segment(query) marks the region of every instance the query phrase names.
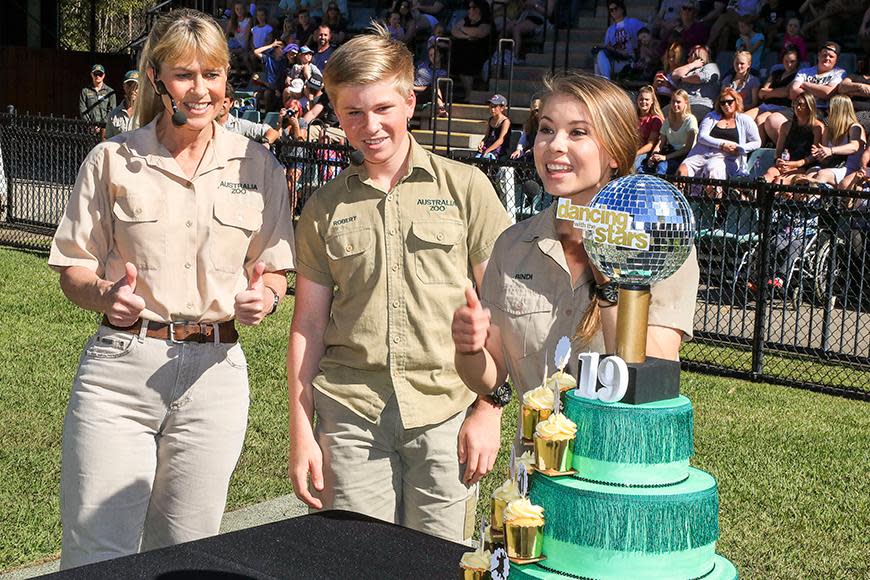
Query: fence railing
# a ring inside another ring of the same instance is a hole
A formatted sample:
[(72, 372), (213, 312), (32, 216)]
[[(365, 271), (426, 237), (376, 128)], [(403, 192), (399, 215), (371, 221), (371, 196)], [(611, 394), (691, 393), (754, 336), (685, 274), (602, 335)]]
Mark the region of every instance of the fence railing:
[[(684, 344), (681, 353), (685, 368), (711, 373), (802, 387), (870, 400), (870, 226), (870, 194), (778, 186), (746, 181), (717, 181), (689, 178), (672, 178), (691, 203), (696, 219), (696, 246), (702, 275), (695, 315), (694, 340)], [(99, 140), (92, 127), (80, 120), (0, 115), (0, 244), (45, 251), (73, 187), (80, 161)], [(278, 142), (273, 151), (286, 168), (295, 215), (312, 194), (349, 164), (351, 148), (311, 142)], [(487, 175), (512, 218), (517, 222), (548, 207), (553, 200), (542, 191), (533, 165), (527, 161), (504, 162), (467, 158)]]

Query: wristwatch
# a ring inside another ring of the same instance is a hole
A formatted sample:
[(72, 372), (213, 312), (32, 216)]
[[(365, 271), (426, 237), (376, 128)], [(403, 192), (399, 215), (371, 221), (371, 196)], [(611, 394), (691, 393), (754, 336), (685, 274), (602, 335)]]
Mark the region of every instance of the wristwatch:
[(594, 292), (597, 299), (614, 304), (618, 304), (618, 286), (612, 282), (608, 282), (604, 284), (596, 284)]
[(509, 383), (505, 382), (491, 393), (486, 396), (489, 401), (498, 408), (503, 408), (511, 401), (512, 395), (512, 389)]

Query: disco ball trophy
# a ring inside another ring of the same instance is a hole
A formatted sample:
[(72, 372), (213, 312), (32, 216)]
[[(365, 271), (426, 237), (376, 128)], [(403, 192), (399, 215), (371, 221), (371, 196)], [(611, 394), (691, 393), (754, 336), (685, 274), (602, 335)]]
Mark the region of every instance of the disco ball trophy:
[(661, 178), (640, 174), (618, 178), (606, 184), (587, 206), (572, 205), (570, 199), (560, 198), (557, 216), (573, 221), (575, 227), (584, 230), (584, 246), (592, 263), (618, 287), (617, 355), (626, 362), (629, 373), (628, 387), (622, 403), (639, 404), (679, 397), (680, 362), (645, 356), (651, 283), (668, 278), (680, 268), (690, 254), (695, 230), (694, 217), (686, 199), (676, 187)]

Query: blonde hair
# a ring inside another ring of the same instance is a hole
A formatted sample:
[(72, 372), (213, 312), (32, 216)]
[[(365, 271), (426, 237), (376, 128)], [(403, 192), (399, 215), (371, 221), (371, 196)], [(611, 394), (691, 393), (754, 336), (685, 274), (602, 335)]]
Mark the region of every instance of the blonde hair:
[(847, 135), (851, 127), (858, 123), (852, 102), (850, 97), (842, 95), (835, 95), (829, 102), (829, 112), (827, 121), (828, 139), (828, 144), (837, 144), (843, 137)]
[(669, 109), (668, 120), (673, 124), (675, 121), (681, 124), (686, 118), (692, 114), (690, 105), (689, 104), (689, 96), (686, 90), (678, 89), (672, 92), (671, 103), (677, 98), (681, 98), (687, 103), (683, 113), (678, 116), (672, 105)]
[[(807, 119), (807, 124), (811, 126), (817, 117), (817, 106), (815, 98), (813, 94), (807, 91), (805, 91), (796, 97), (792, 102), (792, 106), (794, 107), (794, 103), (802, 99), (806, 105), (808, 110)], [(795, 110), (795, 114), (794, 125), (800, 125), (800, 121)]]
[(217, 68), (226, 71), (229, 67), (229, 51), (224, 34), (213, 18), (201, 12), (188, 9), (181, 9), (172, 11), (160, 17), (153, 27), (144, 46), (139, 62), (140, 78), (144, 80), (140, 85), (139, 96), (135, 107), (134, 118), (135, 126), (143, 126), (149, 123), (164, 110), (163, 101), (155, 91), (155, 87), (147, 75), (148, 70), (152, 68), (155, 80), (164, 65), (168, 63), (180, 63), (192, 58), (199, 58), (208, 68)]
[(746, 50), (740, 50), (736, 52), (732, 61), (732, 69), (734, 72), (734, 77), (736, 80), (737, 76), (736, 70), (733, 65), (737, 63), (738, 59), (743, 58), (748, 59), (750, 66), (745, 73), (745, 78), (748, 80), (751, 75), (752, 53)]
[[(643, 85), (638, 91), (638, 98), (641, 94), (646, 93), (650, 95), (652, 99), (652, 105), (650, 110), (650, 114), (651, 114), (663, 120), (664, 120), (664, 115), (657, 98), (655, 90), (652, 85)], [(638, 115), (640, 112), (638, 109)]]
[(340, 87), (365, 85), (392, 79), (394, 88), (404, 96), (410, 96), (413, 91), (414, 70), (413, 56), (404, 43), (393, 39), (386, 27), (379, 23), (373, 22), (369, 28), (369, 34), (356, 36), (339, 47), (331, 56), (323, 72), (324, 85), (334, 103)]
[[(544, 80), (544, 91), (542, 97), (542, 106), (546, 106), (547, 101), (554, 96), (563, 95), (575, 98), (586, 107), (589, 115), (589, 124), (595, 130), (593, 135), (599, 146), (618, 164), (613, 177), (621, 177), (631, 173), (637, 149), (637, 136), (638, 118), (635, 104), (624, 90), (603, 77), (595, 76), (576, 71), (549, 75)], [(600, 314), (597, 300), (593, 299), (583, 316), (575, 332), (575, 338), (582, 346), (588, 344), (600, 328)]]

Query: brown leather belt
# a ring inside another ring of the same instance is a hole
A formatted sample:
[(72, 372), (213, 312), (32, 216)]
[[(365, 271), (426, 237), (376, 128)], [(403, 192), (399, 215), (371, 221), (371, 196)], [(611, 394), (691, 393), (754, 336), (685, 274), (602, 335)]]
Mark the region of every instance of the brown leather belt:
[[(178, 322), (164, 323), (149, 321), (146, 333), (147, 337), (176, 342), (195, 342), (202, 343), (215, 342), (215, 325), (219, 330), (219, 343), (234, 343), (238, 341), (239, 336), (233, 320), (217, 323)], [(109, 322), (105, 315), (102, 320), (102, 325), (116, 330), (139, 335), (142, 324), (142, 319), (127, 327), (119, 327)]]

